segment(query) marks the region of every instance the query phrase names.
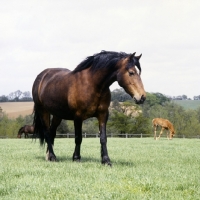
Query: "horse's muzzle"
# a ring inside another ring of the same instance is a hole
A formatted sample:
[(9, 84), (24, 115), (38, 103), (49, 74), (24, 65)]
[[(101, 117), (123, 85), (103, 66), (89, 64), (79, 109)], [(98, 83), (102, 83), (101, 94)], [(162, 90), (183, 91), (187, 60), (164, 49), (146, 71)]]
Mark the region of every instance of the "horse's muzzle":
[(142, 95), (140, 100), (136, 100), (138, 99), (134, 98), (135, 103), (138, 104), (143, 104), (146, 98), (144, 95)]

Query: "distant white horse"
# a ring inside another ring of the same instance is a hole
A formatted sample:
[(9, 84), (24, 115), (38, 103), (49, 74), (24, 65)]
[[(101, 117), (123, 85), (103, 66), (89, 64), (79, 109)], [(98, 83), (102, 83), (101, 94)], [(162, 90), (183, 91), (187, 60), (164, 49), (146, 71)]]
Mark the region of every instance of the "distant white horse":
[[(161, 134), (162, 134), (164, 129), (166, 130), (169, 130), (169, 138), (168, 135), (168, 131), (167, 132), (167, 138), (171, 140), (173, 137), (175, 133), (174, 127), (172, 123), (169, 120), (161, 118), (156, 118), (152, 120), (152, 122), (154, 129), (154, 138), (155, 140), (160, 139)], [(161, 128), (161, 131), (158, 138), (156, 135), (156, 131), (158, 126), (162, 127)]]

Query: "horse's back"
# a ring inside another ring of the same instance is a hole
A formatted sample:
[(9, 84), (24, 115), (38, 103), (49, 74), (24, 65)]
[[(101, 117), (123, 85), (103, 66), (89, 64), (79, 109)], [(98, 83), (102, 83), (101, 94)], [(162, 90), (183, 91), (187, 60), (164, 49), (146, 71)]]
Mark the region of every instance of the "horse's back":
[(49, 81), (50, 82), (55, 82), (62, 78), (62, 77), (66, 75), (71, 71), (65, 68), (49, 68), (44, 70), (36, 77), (36, 78), (33, 85), (33, 89), (39, 89), (40, 86), (41, 88), (43, 83), (44, 84)]
[[(44, 92), (47, 94), (53, 91), (53, 92), (57, 93), (58, 92), (55, 87), (60, 84), (60, 80), (62, 80), (70, 71), (70, 70), (63, 68), (48, 68), (41, 72), (36, 78), (34, 82), (32, 90), (33, 98), (35, 103), (39, 102), (41, 100), (40, 97)], [(58, 89), (60, 87), (56, 88)]]
[(173, 126), (171, 122), (169, 120), (161, 118), (154, 118), (152, 121), (152, 122), (154, 126), (159, 126), (157, 125), (167, 128), (169, 128)]

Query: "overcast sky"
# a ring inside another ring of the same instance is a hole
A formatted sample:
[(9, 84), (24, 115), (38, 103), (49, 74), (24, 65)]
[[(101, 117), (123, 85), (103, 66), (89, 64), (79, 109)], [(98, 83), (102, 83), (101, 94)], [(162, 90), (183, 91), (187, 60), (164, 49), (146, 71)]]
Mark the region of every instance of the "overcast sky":
[[(61, 0), (57, 1), (53, 0), (2, 0), (0, 8), (0, 95), (9, 95), (9, 93), (19, 90), (23, 92), (32, 90), (32, 85), (37, 75), (43, 70), (47, 68), (62, 67), (72, 70), (84, 59), (88, 56), (98, 53), (103, 50), (131, 53), (136, 52), (136, 55), (142, 54), (140, 61), (142, 69), (141, 75), (145, 90), (148, 92), (158, 92), (168, 95), (175, 96), (184, 94), (192, 98), (196, 95), (200, 95), (200, 0), (168, 0), (164, 1), (154, 0), (97, 0), (99, 1), (91, 0)], [(119, 87), (117, 83), (111, 85), (111, 90)]]

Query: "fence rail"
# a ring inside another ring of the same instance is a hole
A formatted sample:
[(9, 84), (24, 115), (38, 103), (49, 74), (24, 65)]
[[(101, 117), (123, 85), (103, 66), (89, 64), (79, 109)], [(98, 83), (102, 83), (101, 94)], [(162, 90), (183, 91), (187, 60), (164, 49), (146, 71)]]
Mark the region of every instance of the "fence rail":
[[(116, 138), (139, 138), (154, 137), (154, 134), (142, 134), (144, 133), (136, 134), (129, 134), (127, 133), (123, 134), (119, 134), (107, 133), (107, 137)], [(67, 133), (65, 134), (56, 134), (56, 138), (74, 138), (75, 136), (75, 134), (73, 133)], [(84, 133), (82, 134), (83, 138), (97, 138), (99, 137), (99, 133), (94, 134), (88, 133)], [(189, 138), (200, 139), (200, 135), (198, 135), (188, 136), (182, 135), (178, 134), (180, 135), (175, 135), (174, 138)], [(11, 137), (3, 135), (1, 136), (0, 134), (0, 139), (2, 139), (11, 138)], [(161, 136), (161, 137), (165, 138), (166, 136), (165, 134)], [(32, 136), (28, 137), (31, 138), (32, 138)], [(23, 134), (22, 137), (23, 139)]]
[[(144, 133), (136, 134), (129, 134), (127, 133), (123, 134), (119, 134), (107, 133), (107, 137), (124, 138), (141, 138), (150, 137), (154, 137), (154, 134), (142, 134)], [(74, 133), (68, 133), (66, 134), (58, 134), (57, 133), (56, 138), (73, 138), (75, 137)], [(85, 138), (96, 138), (94, 137), (98, 138), (99, 137), (99, 133), (94, 134), (88, 133), (84, 133), (81, 135)], [(175, 135), (174, 138), (193, 138), (200, 139), (200, 135), (189, 136), (181, 135)], [(162, 135), (161, 137), (167, 137), (166, 135)]]
[[(138, 137), (142, 138), (143, 137), (150, 137), (154, 135), (150, 134), (141, 134), (143, 133), (139, 134), (119, 134), (107, 133), (107, 137), (114, 137), (125, 138)], [(58, 134), (57, 133), (56, 138), (64, 137), (65, 138), (74, 138), (75, 136), (75, 134), (73, 133), (69, 133), (65, 134)], [(99, 137), (99, 133), (94, 134), (88, 133), (84, 133), (81, 135), (85, 138), (92, 138), (96, 137), (97, 138)]]

